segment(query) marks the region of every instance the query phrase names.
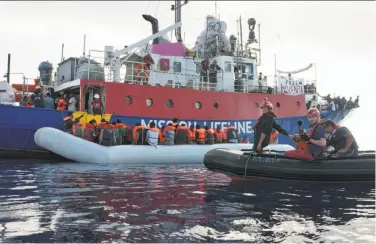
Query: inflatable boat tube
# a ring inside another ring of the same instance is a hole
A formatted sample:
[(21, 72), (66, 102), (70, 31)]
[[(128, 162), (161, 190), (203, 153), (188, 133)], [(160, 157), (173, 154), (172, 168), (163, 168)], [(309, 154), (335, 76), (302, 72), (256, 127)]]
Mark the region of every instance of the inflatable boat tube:
[[(142, 145), (127, 145), (107, 147), (96, 144), (69, 134), (57, 129), (49, 127), (38, 129), (34, 136), (35, 144), (58, 155), (73, 161), (87, 163), (132, 163), (149, 164), (147, 163), (178, 164), (202, 163), (204, 158), (205, 153), (213, 149), (220, 148), (239, 150), (250, 150), (254, 144), (225, 144), (203, 145), (176, 145), (172, 146), (158, 145), (158, 147)], [(268, 147), (272, 150), (280, 150), (285, 151), (293, 149), (290, 145), (272, 145)]]
[(259, 177), (297, 180), (320, 181), (375, 181), (375, 151), (368, 151), (360, 152), (358, 157), (348, 158), (325, 159), (313, 161), (304, 161), (295, 159), (287, 158), (282, 155), (274, 154), (265, 154), (261, 155), (237, 150), (215, 149), (208, 152), (204, 157), (204, 164), (206, 168), (212, 171), (224, 173), (229, 176), (235, 176), (245, 178)]

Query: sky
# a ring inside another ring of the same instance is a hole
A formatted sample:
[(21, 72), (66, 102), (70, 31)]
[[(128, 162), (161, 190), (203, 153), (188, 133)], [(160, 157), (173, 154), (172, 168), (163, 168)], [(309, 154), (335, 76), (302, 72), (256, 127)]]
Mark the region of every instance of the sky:
[[(258, 71), (266, 75), (274, 75), (274, 53), (277, 58), (277, 70), (295, 70), (306, 67), (310, 62), (316, 64), (317, 70), (318, 91), (322, 96), (330, 93), (347, 97), (360, 95), (360, 103), (371, 102), (375, 91), (376, 43), (375, 31), (376, 27), (375, 2), (302, 2), (291, 2), (217, 1), (217, 10), (221, 19), (227, 23), (227, 35), (237, 35), (236, 20), (242, 15), (243, 31), (243, 40), (247, 41), (248, 33), (247, 18), (254, 17), (261, 27), (262, 64)], [(55, 66), (61, 59), (61, 44), (65, 44), (64, 57), (79, 56), (83, 54), (83, 37), (86, 33), (86, 53), (90, 49), (103, 50), (105, 45), (110, 45), (120, 49), (151, 35), (151, 24), (142, 18), (141, 14), (150, 14), (159, 19), (160, 30), (174, 24), (174, 12), (170, 10), (175, 1), (163, 1), (75, 2), (26, 2), (14, 1), (12, 2), (0, 2), (0, 30), (2, 34), (0, 40), (0, 73), (6, 73), (8, 52), (12, 54), (11, 73), (24, 73), (26, 77), (31, 78), (38, 76), (38, 66), (41, 61), (49, 60)], [(197, 37), (204, 28), (206, 15), (215, 15), (215, 1), (190, 1), (182, 9), (182, 28), (187, 46), (193, 47)], [(22, 75), (11, 75), (11, 82), (22, 83)], [(314, 79), (314, 71), (310, 70), (302, 74), (304, 77)]]

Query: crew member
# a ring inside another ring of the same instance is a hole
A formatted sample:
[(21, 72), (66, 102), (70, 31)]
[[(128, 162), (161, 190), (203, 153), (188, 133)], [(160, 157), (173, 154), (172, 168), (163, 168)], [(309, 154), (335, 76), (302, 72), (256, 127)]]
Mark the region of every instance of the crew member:
[(213, 130), (207, 126), (204, 126), (205, 130), (206, 144), (210, 144), (210, 145), (214, 144), (214, 130)]
[(186, 125), (184, 123), (177, 127), (175, 135), (175, 145), (188, 144), (189, 144), (190, 136), (189, 138), (190, 132), (190, 131)]
[(292, 138), (299, 137), (302, 141), (306, 141), (307, 145), (306, 150), (297, 149), (288, 151), (283, 154), (287, 157), (294, 158), (305, 160), (313, 160), (322, 157), (325, 147), (326, 147), (325, 130), (322, 122), (320, 122), (320, 111), (316, 108), (312, 108), (308, 110), (307, 118), (312, 128), (310, 134), (298, 135), (291, 135)]
[(101, 115), (103, 111), (103, 105), (100, 99), (100, 98), (99, 94), (94, 94), (94, 99), (91, 104), (93, 113), (95, 115)]
[(156, 147), (158, 145), (159, 133), (159, 129), (156, 128), (156, 126), (155, 122), (151, 122), (149, 126), (149, 128), (146, 133), (146, 137), (145, 140), (149, 146), (150, 145)]
[(277, 130), (273, 128), (272, 131), (272, 133), (270, 139), (270, 144), (278, 144), (278, 134), (279, 134)]
[(87, 123), (86, 122), (86, 126), (84, 130), (83, 137), (86, 140), (91, 142), (95, 142), (94, 141), (97, 137), (96, 129), (95, 124), (96, 126), (96, 121), (93, 119)]
[(196, 125), (195, 140), (196, 144), (201, 145), (205, 144), (206, 140), (206, 131), (205, 129), (201, 129), (199, 124)]
[(136, 123), (134, 128), (133, 129), (133, 144), (139, 145), (143, 145), (144, 143), (144, 130), (145, 128), (140, 123)]
[(217, 127), (214, 133), (215, 138), (215, 142), (216, 144), (219, 143), (223, 143), (225, 140), (225, 136), (224, 132), (221, 128), (221, 125), (217, 125)]
[(57, 100), (57, 104), (56, 109), (59, 110), (65, 110), (67, 103), (63, 96), (63, 93), (60, 93), (60, 95), (58, 99)]
[(254, 132), (254, 140), (253, 151), (258, 152), (262, 152), (263, 148), (269, 145), (273, 127), (274, 128), (279, 132), (285, 135), (288, 135), (288, 132), (281, 127), (275, 120), (276, 115), (273, 112), (273, 106), (271, 102), (269, 102), (265, 99), (264, 98), (264, 102), (261, 107), (262, 111), (262, 115), (257, 121), (253, 128)]
[(331, 146), (335, 148), (334, 149), (333, 153), (337, 157), (356, 157), (358, 154), (358, 145), (354, 137), (351, 132), (347, 127), (343, 126), (336, 125), (333, 121), (329, 120), (328, 120), (323, 123), (323, 125), (325, 132), (330, 133), (327, 146)]
[[(165, 145), (174, 145), (175, 139), (175, 133), (176, 127), (172, 124), (174, 123), (169, 123), (167, 127), (164, 128), (163, 135), (165, 139), (164, 144)], [(176, 124), (178, 123), (176, 122), (175, 122)]]
[(99, 138), (99, 144), (105, 146), (111, 146), (116, 145), (115, 128), (115, 126), (107, 122), (104, 126), (100, 133)]
[(37, 86), (35, 90), (35, 94), (34, 92), (31, 96), (33, 106), (37, 108), (42, 108), (46, 107), (44, 105), (44, 98), (41, 92), (41, 90), (39, 86)]
[(193, 144), (195, 143), (195, 139), (196, 131), (194, 125), (190, 125), (189, 132), (189, 144)]
[(234, 126), (230, 126), (226, 128), (224, 133), (225, 135), (226, 141), (229, 143), (239, 143), (240, 140), (238, 131)]
[(215, 59), (212, 64), (210, 66), (209, 72), (209, 76), (210, 90), (215, 90), (215, 89), (217, 85), (217, 73), (222, 69), (217, 65), (217, 61)]

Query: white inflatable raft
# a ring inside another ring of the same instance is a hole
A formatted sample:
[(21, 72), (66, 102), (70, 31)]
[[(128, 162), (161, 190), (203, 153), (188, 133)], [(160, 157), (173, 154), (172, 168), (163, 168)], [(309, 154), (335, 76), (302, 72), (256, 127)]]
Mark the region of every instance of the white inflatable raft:
[[(173, 146), (159, 145), (157, 147), (142, 145), (126, 145), (107, 147), (96, 144), (69, 134), (57, 129), (49, 127), (45, 127), (36, 131), (34, 138), (36, 144), (41, 147), (63, 157), (73, 161), (84, 163), (129, 163), (146, 164), (150, 163), (171, 164), (180, 164), (203, 163), (204, 155), (209, 151), (213, 149), (222, 148), (236, 150), (251, 149), (254, 144), (225, 144), (203, 145), (177, 145)], [(289, 145), (270, 145), (265, 150), (272, 150), (285, 151), (295, 149)]]

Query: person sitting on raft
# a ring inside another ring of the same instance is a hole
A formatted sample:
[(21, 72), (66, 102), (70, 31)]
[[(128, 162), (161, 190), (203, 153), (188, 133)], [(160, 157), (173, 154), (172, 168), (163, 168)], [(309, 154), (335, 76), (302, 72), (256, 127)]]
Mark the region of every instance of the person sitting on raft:
[(306, 141), (307, 145), (305, 150), (300, 149), (292, 150), (285, 152), (284, 156), (291, 158), (306, 160), (312, 160), (320, 158), (323, 156), (323, 153), (326, 146), (325, 130), (324, 129), (323, 122), (320, 121), (320, 111), (316, 108), (312, 108), (308, 110), (307, 116), (311, 127), (312, 127), (311, 132), (307, 135), (308, 134), (300, 135), (289, 135), (293, 139), (297, 137), (302, 141)]
[(64, 131), (70, 134), (75, 134), (73, 133), (75, 129), (75, 127), (74, 129), (76, 122), (77, 124), (84, 115), (82, 115), (79, 117), (73, 120), (73, 112), (68, 112), (68, 116), (63, 119), (64, 121)]
[(149, 128), (146, 133), (146, 139), (145, 137), (146, 145), (150, 145), (156, 147), (158, 145), (159, 133), (159, 129), (156, 128), (156, 126), (155, 122), (150, 122)]
[(356, 157), (358, 154), (358, 145), (354, 137), (351, 132), (347, 127), (343, 126), (336, 125), (333, 121), (329, 120), (328, 120), (323, 123), (323, 126), (325, 130), (325, 132), (330, 133), (330, 135), (327, 141), (327, 146), (332, 146), (334, 149), (333, 153), (335, 157)]
[(257, 121), (253, 128), (254, 132), (254, 138), (253, 151), (258, 152), (262, 152), (262, 149), (270, 144), (270, 140), (273, 129), (274, 128), (275, 129), (282, 134), (287, 135), (288, 135), (288, 132), (279, 125), (275, 120), (276, 116), (273, 111), (273, 106), (271, 102), (269, 102), (265, 99), (264, 98), (264, 102), (261, 107), (262, 111), (262, 115)]

